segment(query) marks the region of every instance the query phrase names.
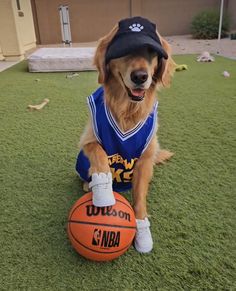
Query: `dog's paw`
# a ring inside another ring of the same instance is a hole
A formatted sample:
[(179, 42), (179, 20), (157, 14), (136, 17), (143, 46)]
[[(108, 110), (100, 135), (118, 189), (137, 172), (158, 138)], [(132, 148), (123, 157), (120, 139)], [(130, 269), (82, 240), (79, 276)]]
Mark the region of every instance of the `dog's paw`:
[(85, 192), (89, 192), (89, 183), (88, 182), (84, 182), (83, 185), (83, 191)]
[(101, 207), (110, 206), (115, 204), (115, 199), (112, 188), (112, 175), (109, 171), (109, 173), (93, 173), (91, 182), (89, 183), (89, 187), (90, 187), (93, 193), (93, 204), (97, 207)]
[(129, 27), (131, 31), (136, 32), (141, 32), (142, 31), (144, 27), (140, 24), (139, 23), (135, 23), (129, 26)]
[(135, 236), (134, 245), (136, 250), (141, 253), (148, 253), (152, 250), (153, 246), (153, 241), (150, 229), (150, 223), (147, 217), (144, 220), (136, 219), (137, 225), (137, 231)]

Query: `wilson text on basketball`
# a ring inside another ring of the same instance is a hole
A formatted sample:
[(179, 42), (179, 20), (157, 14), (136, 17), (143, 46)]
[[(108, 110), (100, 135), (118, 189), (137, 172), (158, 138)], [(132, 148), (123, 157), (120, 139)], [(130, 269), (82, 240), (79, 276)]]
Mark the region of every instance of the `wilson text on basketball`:
[(122, 219), (129, 221), (130, 221), (130, 214), (121, 210), (117, 210), (112, 207), (113, 206), (103, 207), (97, 207), (93, 205), (87, 205), (86, 208), (86, 212), (87, 216), (96, 216), (100, 215), (105, 216), (117, 216)]

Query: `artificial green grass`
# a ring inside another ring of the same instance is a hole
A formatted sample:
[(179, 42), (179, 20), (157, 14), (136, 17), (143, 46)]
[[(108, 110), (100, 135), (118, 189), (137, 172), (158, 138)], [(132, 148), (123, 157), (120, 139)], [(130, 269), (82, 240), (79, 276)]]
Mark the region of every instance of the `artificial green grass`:
[[(172, 150), (176, 154), (166, 166), (156, 167), (149, 193), (148, 204), (155, 244), (152, 253), (145, 255), (139, 254), (132, 248), (117, 260), (105, 263), (90, 262), (79, 256), (72, 248), (68, 240), (66, 230), (67, 215), (72, 205), (82, 194), (81, 182), (77, 179), (74, 169), (78, 141), (87, 120), (86, 97), (97, 87), (96, 72), (80, 73), (78, 77), (67, 79), (65, 73), (51, 73), (39, 74), (27, 73), (27, 64), (23, 62), (0, 74), (1, 148), (0, 221), (0, 290), (7, 290), (235, 290), (235, 221), (235, 137), (236, 61), (217, 57), (215, 63), (196, 63), (194, 55), (174, 57), (178, 64), (186, 63), (190, 70), (176, 73), (171, 88), (161, 91), (159, 113), (159, 136), (162, 147)], [(26, 110), (27, 105), (40, 103), (44, 98), (50, 98), (50, 103), (40, 112), (30, 112)], [(221, 74), (225, 69), (231, 73), (231, 78), (224, 78)]]

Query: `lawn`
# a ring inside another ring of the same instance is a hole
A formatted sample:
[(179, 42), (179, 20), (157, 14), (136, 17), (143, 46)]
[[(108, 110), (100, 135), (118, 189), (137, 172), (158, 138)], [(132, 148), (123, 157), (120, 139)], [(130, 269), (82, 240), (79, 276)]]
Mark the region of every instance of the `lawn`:
[[(83, 194), (81, 184), (76, 175), (74, 169), (78, 141), (85, 125), (88, 114), (86, 98), (97, 86), (97, 74), (93, 72), (79, 73), (78, 77), (66, 78), (66, 73), (27, 73), (27, 62), (22, 62), (8, 70), (0, 73), (0, 134), (1, 140), (0, 195), (0, 290), (208, 290), (236, 290), (235, 215), (235, 140), (236, 62), (217, 56), (215, 63), (196, 63), (196, 56), (175, 56), (176, 63), (189, 65), (189, 70), (176, 73), (171, 88), (162, 91), (160, 95), (159, 120), (159, 138), (162, 146), (176, 153), (173, 158), (166, 166), (156, 167), (148, 198), (148, 204), (155, 244), (153, 252), (147, 255), (141, 255), (132, 248), (117, 260), (105, 263), (90, 262), (79, 256), (72, 248), (68, 240), (66, 231), (67, 215), (74, 202)], [(50, 98), (50, 103), (40, 112), (27, 112), (26, 105), (39, 103), (45, 98)], [(224, 78), (221, 74), (225, 69), (231, 73), (231, 78)], [(128, 192), (125, 197), (131, 198)]]

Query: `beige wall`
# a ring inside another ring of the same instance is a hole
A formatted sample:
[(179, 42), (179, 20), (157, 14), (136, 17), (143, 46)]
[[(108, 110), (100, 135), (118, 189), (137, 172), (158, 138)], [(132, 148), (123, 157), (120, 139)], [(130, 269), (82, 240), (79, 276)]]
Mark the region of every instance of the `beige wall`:
[(4, 60), (4, 58), (1, 47), (0, 48), (0, 60)]
[(20, 2), (21, 6), (21, 10), (24, 14), (24, 17), (20, 17), (19, 18), (17, 9), (14, 9), (14, 10), (16, 14), (16, 24), (18, 28), (19, 32), (19, 36), (23, 46), (24, 46), (25, 51), (35, 46), (36, 39), (35, 35), (33, 19), (32, 13), (31, 4), (30, 0), (21, 0)]
[(18, 31), (16, 26), (15, 19), (14, 11), (12, 5), (12, 1), (10, 0), (1, 0), (0, 5), (0, 44), (2, 49), (3, 55), (7, 58), (17, 59), (18, 58), (23, 54), (23, 49), (21, 44), (19, 40)]
[[(20, 12), (17, 10), (16, 1), (14, 0), (0, 0), (0, 44), (4, 58), (7, 60), (16, 60), (23, 59), (25, 51), (35, 46), (35, 36), (33, 24), (32, 14), (30, 0), (20, 0), (21, 8)], [(20, 17), (19, 12), (21, 13), (22, 17)]]

